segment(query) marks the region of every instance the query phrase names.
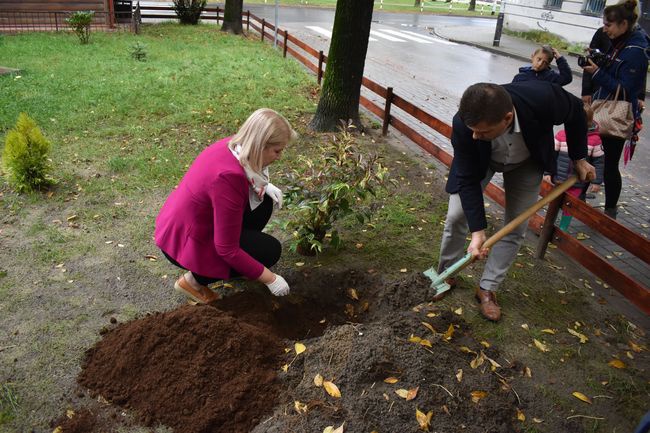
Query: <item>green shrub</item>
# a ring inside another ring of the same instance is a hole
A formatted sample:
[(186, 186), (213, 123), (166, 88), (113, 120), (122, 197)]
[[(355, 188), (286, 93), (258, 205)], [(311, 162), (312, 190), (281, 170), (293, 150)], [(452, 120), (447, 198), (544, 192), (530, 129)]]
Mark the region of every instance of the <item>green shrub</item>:
[(143, 62), (146, 61), (147, 54), (146, 49), (146, 45), (145, 45), (140, 42), (136, 42), (131, 48), (130, 54), (133, 59)]
[(377, 187), (383, 187), (388, 181), (388, 170), (381, 164), (377, 155), (362, 153), (355, 146), (353, 136), (345, 130), (329, 144), (320, 147), (318, 156), (314, 158), (301, 156), (293, 169), (287, 173), (286, 203), (291, 215), (285, 227), (293, 232), (294, 239), (290, 248), (304, 254), (314, 254), (322, 251), (324, 241), (327, 237), (334, 248), (341, 246), (341, 240), (334, 226), (336, 220), (353, 213), (361, 224), (371, 216), (371, 209), (363, 204), (369, 195), (375, 195)]
[(559, 50), (567, 50), (569, 47), (569, 42), (560, 36), (550, 32), (541, 30), (523, 31), (515, 31), (504, 29), (505, 34), (538, 43), (540, 45), (548, 45)]
[(50, 147), (49, 141), (45, 138), (36, 124), (26, 113), (20, 113), (15, 129), (10, 130), (7, 134), (2, 155), (2, 164), (11, 186), (19, 192), (28, 192), (46, 187), (52, 184), (52, 179), (48, 177), (50, 166), (48, 158)]
[(180, 21), (181, 24), (187, 24), (196, 25), (200, 18), (202, 12), (206, 5), (207, 0), (173, 0), (173, 8)]
[(81, 44), (85, 44), (89, 43), (90, 30), (90, 26), (92, 22), (94, 15), (94, 11), (77, 11), (70, 15), (71, 16), (65, 20), (73, 30), (80, 40)]

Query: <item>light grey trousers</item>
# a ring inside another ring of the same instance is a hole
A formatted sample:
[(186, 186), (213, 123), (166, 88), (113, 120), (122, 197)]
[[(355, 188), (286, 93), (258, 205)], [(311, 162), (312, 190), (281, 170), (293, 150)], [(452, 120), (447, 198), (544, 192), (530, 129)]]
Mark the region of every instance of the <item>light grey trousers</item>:
[[(495, 172), (503, 172), (506, 205), (504, 225), (514, 219), (537, 201), (543, 173), (542, 168), (536, 163), (529, 159), (521, 163), (511, 166), (492, 163), (481, 183), (483, 190), (488, 185)], [(490, 250), (480, 282), (480, 287), (485, 290), (496, 290), (505, 277), (508, 270), (515, 259), (518, 251), (525, 237), (528, 222), (526, 221), (494, 245)], [(466, 218), (463, 211), (459, 194), (450, 194), (448, 210), (442, 237), (438, 274), (466, 255), (465, 243), (469, 230)]]

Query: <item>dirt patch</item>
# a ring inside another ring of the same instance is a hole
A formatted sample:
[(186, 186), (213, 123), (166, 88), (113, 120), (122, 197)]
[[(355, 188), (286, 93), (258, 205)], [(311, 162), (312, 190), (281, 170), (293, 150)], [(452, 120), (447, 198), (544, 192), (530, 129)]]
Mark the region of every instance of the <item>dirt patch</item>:
[[(540, 410), (532, 405), (534, 393), (521, 363), (503, 358), (497, 348), (475, 341), (467, 323), (460, 316), (434, 305), (418, 303), (431, 295), (429, 279), (415, 272), (391, 283), (355, 270), (338, 272), (318, 269), (287, 274), (297, 295), (279, 299), (255, 291), (237, 292), (209, 306), (186, 306), (167, 313), (158, 313), (120, 325), (104, 334), (103, 339), (89, 351), (78, 382), (91, 390), (91, 397), (99, 396), (134, 413), (139, 423), (149, 426), (165, 425), (177, 432), (312, 432), (346, 423), (345, 432), (391, 431), (414, 432), (421, 431), (415, 417), (416, 409), (426, 413), (432, 410), (431, 431), (504, 432), (521, 431), (518, 413)], [(317, 374), (339, 386), (342, 398), (333, 398), (313, 382)], [(78, 422), (87, 422), (87, 432), (110, 430), (110, 418), (103, 417), (100, 430), (94, 417), (78, 417)], [(308, 347), (303, 354), (283, 350), (293, 344), (285, 339), (301, 340)], [(408, 401), (396, 394), (397, 389), (418, 390), (415, 399)], [(556, 431), (582, 432), (580, 426), (563, 426)], [(389, 376), (399, 380), (395, 383), (384, 382)]]
[(186, 306), (170, 312), (155, 314), (124, 324), (105, 334), (103, 339), (89, 351), (78, 382), (91, 390), (91, 396), (100, 395), (113, 404), (134, 410), (143, 424), (147, 426), (162, 424), (183, 432), (193, 433), (215, 431), (247, 432), (260, 421), (261, 416), (275, 406), (277, 398), (276, 370), (285, 344), (263, 326), (252, 326), (209, 306)]

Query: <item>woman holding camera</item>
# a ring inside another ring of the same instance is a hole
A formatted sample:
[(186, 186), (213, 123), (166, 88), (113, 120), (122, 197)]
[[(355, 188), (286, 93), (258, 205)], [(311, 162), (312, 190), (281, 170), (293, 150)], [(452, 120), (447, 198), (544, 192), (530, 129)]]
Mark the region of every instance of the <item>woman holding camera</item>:
[[(627, 102), (631, 102), (635, 119), (640, 116), (641, 109), (638, 98), (642, 94), (648, 67), (648, 59), (646, 53), (649, 44), (645, 32), (635, 26), (639, 16), (639, 6), (637, 0), (624, 0), (615, 5), (607, 6), (604, 10), (602, 31), (609, 39), (611, 44), (604, 58), (596, 63), (591, 58), (587, 57), (588, 64), (583, 67), (585, 75), (590, 74), (594, 90), (593, 100), (604, 99), (615, 96), (619, 84)], [(622, 183), (619, 167), (619, 163), (626, 139), (601, 134), (605, 155), (604, 176), (606, 201), (605, 206), (605, 213), (611, 217), (616, 219), (617, 211), (617, 205), (621, 191)]]

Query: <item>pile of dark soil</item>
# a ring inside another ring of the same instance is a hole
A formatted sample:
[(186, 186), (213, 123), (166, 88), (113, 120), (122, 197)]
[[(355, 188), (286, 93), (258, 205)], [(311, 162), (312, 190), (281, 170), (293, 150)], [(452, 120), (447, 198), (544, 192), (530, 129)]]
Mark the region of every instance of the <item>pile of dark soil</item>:
[(282, 341), (262, 325), (252, 326), (209, 306), (186, 306), (171, 312), (152, 315), (120, 326), (105, 335), (102, 341), (89, 351), (78, 381), (82, 385), (116, 405), (135, 410), (144, 426), (153, 426), (161, 423), (180, 432), (198, 432), (221, 431), (246, 432), (260, 421), (261, 416), (275, 406), (279, 394), (275, 378), (280, 355), (284, 353)]
[[(540, 416), (553, 408), (531, 405), (535, 398), (532, 381), (521, 364), (504, 358), (494, 346), (476, 341), (460, 316), (431, 304), (417, 304), (431, 297), (430, 280), (418, 273), (388, 284), (360, 271), (333, 272), (319, 269), (288, 275), (295, 295), (283, 299), (254, 291), (234, 293), (209, 306), (186, 306), (170, 312), (155, 314), (115, 327), (89, 352), (78, 382), (92, 392), (135, 415), (137, 422), (146, 426), (166, 425), (178, 433), (238, 432), (269, 433), (291, 432), (320, 433), (328, 426), (338, 427), (345, 422), (346, 433), (390, 432), (413, 433), (423, 430), (416, 419), (416, 410), (432, 414), (429, 431), (504, 432), (522, 431), (519, 415)], [(342, 396), (334, 398), (313, 380), (317, 375), (337, 385)], [(285, 348), (294, 346), (288, 340), (300, 340), (307, 348), (301, 355)], [(557, 426), (558, 431), (582, 432), (578, 424)], [(415, 397), (408, 400), (396, 393), (417, 389)], [(110, 431), (111, 426), (102, 421), (101, 431)]]

